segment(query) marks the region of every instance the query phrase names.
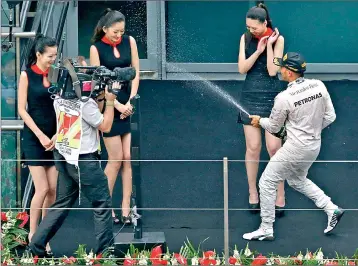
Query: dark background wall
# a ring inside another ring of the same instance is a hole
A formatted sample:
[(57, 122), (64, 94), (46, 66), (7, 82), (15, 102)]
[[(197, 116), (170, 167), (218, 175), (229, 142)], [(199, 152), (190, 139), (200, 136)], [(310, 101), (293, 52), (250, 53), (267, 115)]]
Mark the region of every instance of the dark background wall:
[[(237, 110), (209, 92), (208, 88), (198, 81), (153, 81), (143, 80), (140, 87), (141, 105), (141, 159), (147, 161), (141, 162), (141, 191), (143, 214), (143, 232), (164, 231), (169, 249), (178, 252), (187, 238), (195, 245), (207, 239), (202, 246), (206, 249), (216, 249), (220, 254), (224, 248), (223, 205), (223, 157), (229, 157), (229, 205), (230, 247), (244, 248), (247, 242), (242, 239), (242, 234), (257, 229), (260, 222), (260, 216), (251, 214), (247, 211), (248, 197), (248, 188), (244, 163), (245, 145), (242, 127), (236, 123)], [(357, 81), (334, 81), (325, 83), (331, 95), (337, 114), (337, 120), (323, 132), (322, 148), (318, 160), (326, 162), (315, 162), (309, 173), (309, 177), (327, 193), (336, 203), (347, 210), (342, 222), (332, 236), (325, 236), (323, 232), (327, 223), (327, 217), (324, 212), (316, 208), (312, 202), (286, 185), (286, 215), (275, 222), (275, 242), (250, 242), (250, 248), (268, 254), (291, 255), (298, 251), (315, 250), (322, 247), (326, 256), (335, 257), (335, 251), (351, 256), (357, 248), (358, 225), (357, 204), (358, 195), (356, 178), (357, 166), (356, 162), (343, 162), (357, 159), (357, 146), (355, 137), (358, 133), (355, 114), (358, 110), (355, 99), (358, 98)], [(70, 215), (51, 243), (55, 254), (71, 256), (79, 243), (87, 244), (88, 249), (96, 247), (93, 233), (93, 213), (89, 210), (81, 210), (75, 209)], [(239, 101), (239, 93), (243, 83), (239, 81), (220, 81), (215, 83)], [(121, 180), (119, 176), (114, 191), (113, 206), (120, 215), (121, 197)], [(91, 207), (84, 197), (82, 204), (73, 206), (86, 208)], [(261, 159), (268, 160), (268, 154), (263, 147)], [(26, 182), (28, 171), (23, 168), (23, 181)], [(260, 174), (267, 163), (263, 161), (260, 165)], [(114, 233), (119, 232), (121, 226), (115, 226)], [(105, 148), (102, 160), (107, 160)], [(131, 232), (131, 228), (123, 230)], [(68, 235), (72, 236), (69, 242)]]
[[(171, 62), (216, 63), (237, 63), (240, 37), (246, 31), (245, 17), (247, 10), (253, 6), (256, 1), (166, 1), (167, 18), (166, 23), (167, 61)], [(278, 27), (279, 31), (285, 38), (285, 51), (300, 51), (306, 58), (307, 62), (314, 63), (356, 63), (358, 59), (358, 53), (353, 52), (349, 49), (342, 49), (342, 47), (350, 47), (350, 43), (356, 43), (355, 32), (346, 29), (356, 29), (358, 25), (356, 18), (356, 11), (358, 7), (358, 2), (354, 1), (271, 1), (264, 1), (268, 8), (274, 27)], [(351, 48), (357, 52), (356, 47)]]
[[(242, 127), (236, 123), (237, 111), (233, 107), (209, 92), (208, 88), (198, 81), (141, 81), (140, 93), (141, 97), (141, 155), (143, 160), (221, 160), (224, 156), (232, 160), (244, 160), (245, 150), (245, 142)], [(357, 86), (358, 82), (348, 81), (334, 81), (325, 83), (331, 95), (337, 114), (337, 121), (323, 132), (321, 153), (318, 160), (332, 160), (336, 162), (315, 162), (308, 176), (327, 193), (339, 205), (347, 209), (357, 208), (358, 192), (356, 188), (356, 178), (357, 164), (343, 160), (357, 160), (357, 146), (356, 137), (358, 128), (355, 124), (357, 109), (356, 100), (358, 96)], [(223, 173), (222, 162), (142, 162), (141, 191), (144, 208), (223, 208)], [(282, 254), (291, 254), (299, 250), (322, 248), (333, 255), (335, 251), (351, 255), (357, 247), (355, 239), (358, 233), (358, 216), (356, 211), (348, 211), (334, 235), (328, 237), (323, 234), (327, 222), (326, 213), (317, 209), (313, 203), (297, 192), (287, 186), (286, 193), (287, 208), (286, 215), (275, 223), (276, 242), (270, 243), (251, 243), (250, 246), (264, 252), (274, 252)], [(179, 248), (187, 236), (196, 243), (210, 237), (206, 243), (207, 247), (215, 248), (219, 251), (223, 249), (223, 210), (202, 211), (154, 210), (144, 212), (144, 226), (150, 230), (165, 230), (170, 247)], [(229, 161), (229, 209), (246, 209), (248, 201), (248, 189), (244, 162), (233, 162)], [(241, 237), (243, 233), (256, 229), (260, 221), (259, 215), (252, 215), (244, 210), (231, 210), (230, 215), (230, 244), (243, 247), (247, 244)], [(242, 86), (241, 81), (220, 81), (215, 83), (239, 101), (239, 92)], [(263, 147), (261, 160), (268, 160), (268, 154)], [(261, 172), (267, 163), (260, 163)], [(119, 182), (117, 192), (121, 190)], [(119, 205), (120, 199), (116, 197)]]

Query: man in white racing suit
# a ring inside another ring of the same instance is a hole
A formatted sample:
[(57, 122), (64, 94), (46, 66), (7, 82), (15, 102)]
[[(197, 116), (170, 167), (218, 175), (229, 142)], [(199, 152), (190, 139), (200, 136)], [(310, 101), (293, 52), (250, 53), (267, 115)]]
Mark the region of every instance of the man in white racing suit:
[(324, 209), (328, 217), (328, 224), (324, 232), (326, 234), (332, 231), (337, 225), (343, 215), (344, 211), (333, 203), (330, 198), (315, 184), (307, 176), (308, 170), (319, 154), (321, 143), (321, 131), (335, 120), (336, 114), (329, 94), (324, 84), (320, 80), (306, 79), (302, 76), (306, 68), (306, 64), (301, 54), (289, 52), (282, 58), (275, 58), (273, 62), (281, 68), (282, 79), (289, 82), (287, 89), (277, 95), (274, 105), (269, 118), (264, 118), (254, 115), (250, 116), (252, 126), (261, 127), (273, 134), (278, 134), (285, 127), (287, 134), (287, 139), (285, 143), (271, 159), (261, 177), (259, 183), (262, 221), (259, 229), (253, 232), (244, 234), (243, 238), (247, 240), (274, 240), (273, 225), (275, 218), (275, 203), (277, 187), (280, 181), (286, 180), (291, 187), (313, 200), (318, 208)]

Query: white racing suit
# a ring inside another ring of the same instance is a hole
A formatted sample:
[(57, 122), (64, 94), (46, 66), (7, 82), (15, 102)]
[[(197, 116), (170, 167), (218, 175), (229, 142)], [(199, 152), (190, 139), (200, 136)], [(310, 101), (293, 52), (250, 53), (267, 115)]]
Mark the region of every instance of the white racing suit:
[(275, 204), (277, 187), (280, 181), (286, 180), (291, 187), (313, 200), (317, 207), (325, 209), (336, 207), (328, 196), (316, 185), (311, 180), (306, 177), (309, 169), (319, 154), (321, 143), (321, 131), (335, 120), (336, 116), (334, 108), (329, 94), (324, 84), (319, 80), (299, 78), (289, 84), (286, 90), (277, 95), (274, 105), (269, 118), (260, 118), (260, 126), (271, 133), (278, 133), (284, 125), (287, 131), (287, 139), (285, 143), (271, 159), (262, 175), (259, 183), (260, 191), (261, 216), (262, 220), (261, 228), (272, 229), (275, 219)]

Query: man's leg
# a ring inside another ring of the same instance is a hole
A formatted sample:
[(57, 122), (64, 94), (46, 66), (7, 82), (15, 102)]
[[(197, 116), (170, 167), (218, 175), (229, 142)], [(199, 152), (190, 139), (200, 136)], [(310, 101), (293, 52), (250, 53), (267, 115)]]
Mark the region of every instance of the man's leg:
[(108, 180), (100, 166), (100, 163), (95, 155), (82, 155), (80, 160), (89, 160), (87, 161), (81, 161), (79, 165), (81, 185), (82, 191), (92, 204), (94, 214), (95, 232), (97, 243), (97, 247), (96, 254), (102, 253), (107, 248), (113, 245), (113, 224), (111, 212), (112, 205), (108, 185)]
[[(62, 208), (70, 208), (74, 203), (78, 196), (78, 186), (76, 182), (69, 176), (67, 169), (67, 163), (63, 161), (56, 161), (56, 167), (59, 172), (58, 180), (57, 184), (56, 199), (55, 203), (49, 209), (47, 214), (42, 221), (39, 226), (32, 238), (29, 246), (32, 252), (37, 255), (41, 256), (45, 255), (45, 246), (49, 241), (56, 233), (63, 223), (70, 210)], [(63, 160), (62, 156), (55, 152), (55, 160)]]
[(286, 176), (290, 174), (289, 169), (287, 165), (286, 151), (285, 147), (281, 147), (271, 159), (261, 177), (259, 183), (260, 193), (260, 197), (261, 215), (262, 221), (261, 225), (259, 229), (250, 233), (243, 234), (243, 238), (247, 240), (274, 240), (273, 231), (273, 224), (275, 220), (275, 205), (277, 190), (278, 186), (281, 181), (284, 181)]
[(320, 150), (318, 149), (314, 150), (300, 150), (294, 151), (302, 154), (299, 156), (302, 162), (299, 162), (291, 167), (294, 174), (287, 178), (288, 184), (297, 191), (303, 194), (312, 200), (318, 208), (324, 209), (328, 216), (328, 225), (324, 232), (327, 233), (333, 230), (336, 226), (340, 220), (344, 212), (344, 211), (332, 202), (330, 197), (325, 194), (323, 190), (318, 187), (317, 185), (307, 178), (308, 171), (312, 164), (316, 159)]

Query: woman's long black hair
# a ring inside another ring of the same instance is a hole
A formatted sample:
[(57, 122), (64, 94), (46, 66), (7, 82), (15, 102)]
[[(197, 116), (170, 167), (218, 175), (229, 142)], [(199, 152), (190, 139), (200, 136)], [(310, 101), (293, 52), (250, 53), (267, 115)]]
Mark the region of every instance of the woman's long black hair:
[(37, 60), (36, 52), (37, 53), (38, 52), (42, 55), (45, 51), (47, 47), (56, 47), (57, 45), (56, 40), (53, 38), (46, 36), (45, 36), (42, 34), (37, 34), (35, 38), (28, 57), (26, 67), (30, 68), (32, 65), (36, 64)]
[[(264, 23), (266, 19), (267, 23), (267, 27), (273, 29), (272, 20), (270, 19), (269, 12), (267, 8), (262, 2), (258, 1), (256, 6), (253, 7), (249, 9), (246, 15), (246, 18), (251, 18), (249, 19), (257, 20), (262, 23)], [(248, 45), (250, 42), (252, 38), (252, 34), (250, 32), (246, 32), (245, 35), (245, 47), (248, 47)]]
[(101, 40), (105, 33), (103, 30), (103, 27), (109, 27), (115, 23), (125, 21), (125, 17), (121, 12), (107, 8), (103, 13), (100, 19), (97, 24), (96, 29), (95, 27), (93, 38), (92, 36), (91, 42), (94, 43)]

